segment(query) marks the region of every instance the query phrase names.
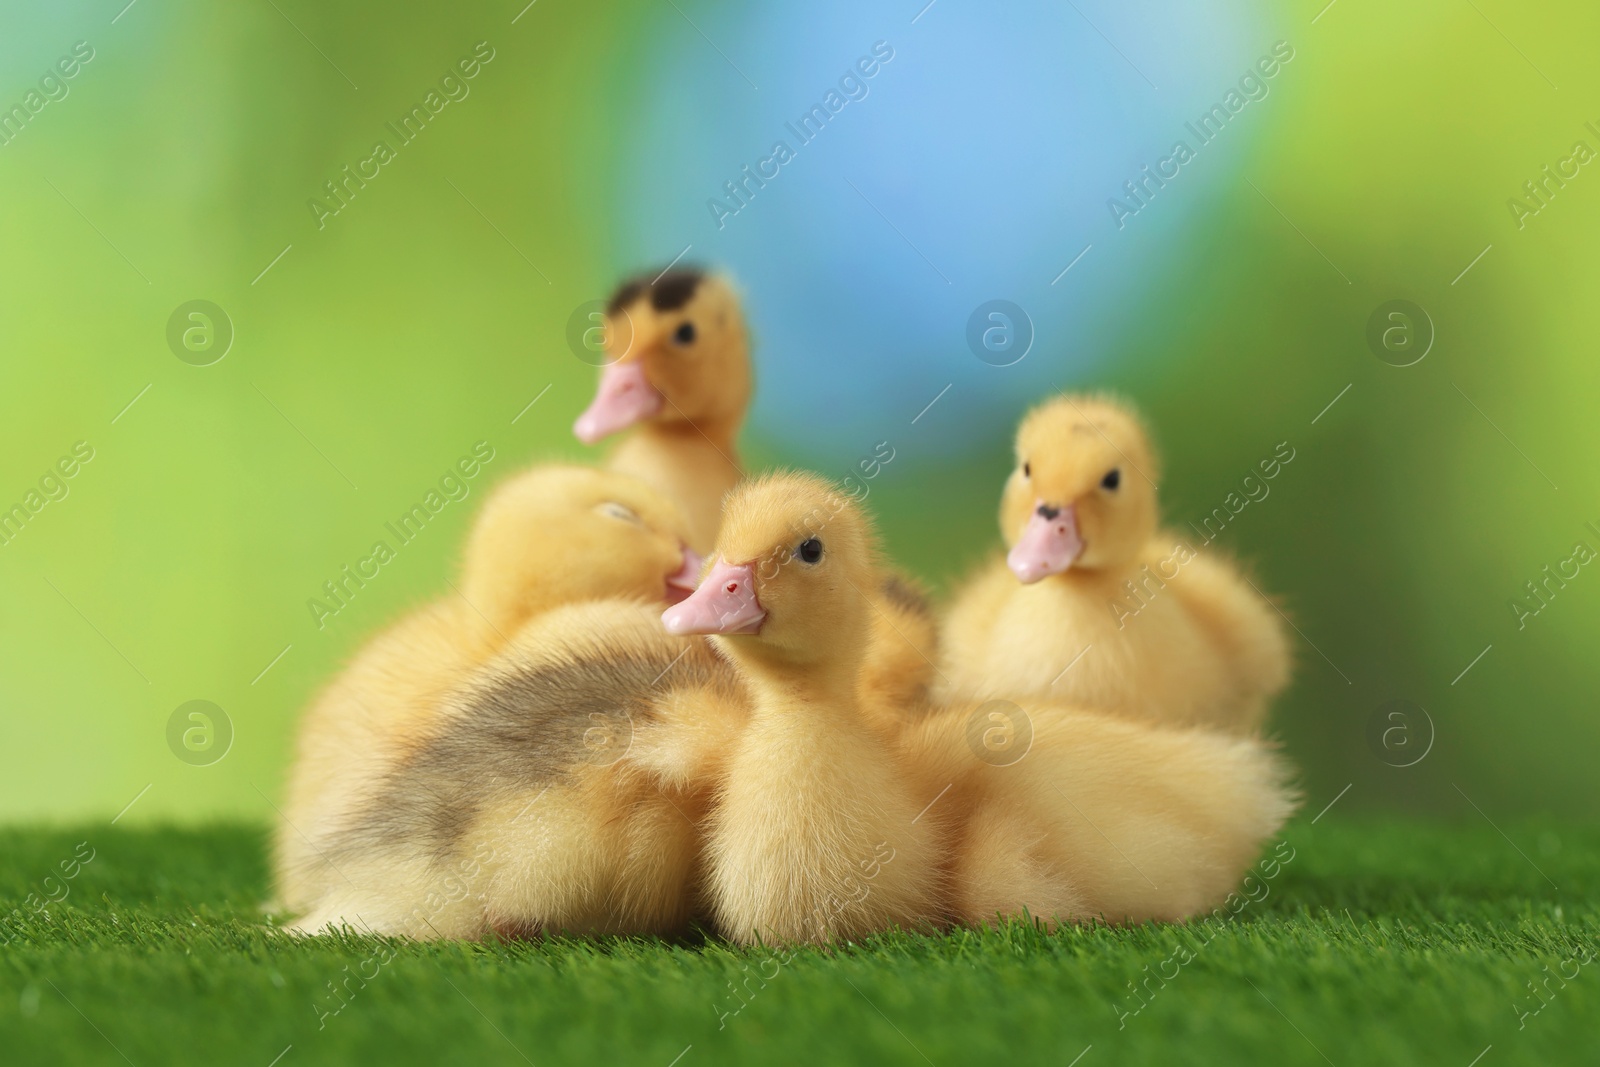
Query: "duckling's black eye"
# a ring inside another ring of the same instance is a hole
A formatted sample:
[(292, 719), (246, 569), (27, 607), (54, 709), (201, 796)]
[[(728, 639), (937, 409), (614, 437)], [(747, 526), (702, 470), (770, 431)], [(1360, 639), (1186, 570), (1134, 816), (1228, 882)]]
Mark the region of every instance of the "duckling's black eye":
[(1029, 462), (1025, 461), (1023, 465), (1022, 471), (1025, 477), (1031, 477), (1031, 465)]
[(695, 325), (689, 321), (684, 321), (673, 334), (673, 341), (679, 345), (688, 345), (694, 342), (696, 335)]
[(1108, 490), (1116, 490), (1120, 484), (1120, 469), (1113, 469), (1104, 476), (1101, 482), (1101, 486)]
[(816, 564), (821, 560), (823, 553), (823, 546), (820, 540), (813, 537), (801, 543), (796, 550), (797, 557), (806, 564)]

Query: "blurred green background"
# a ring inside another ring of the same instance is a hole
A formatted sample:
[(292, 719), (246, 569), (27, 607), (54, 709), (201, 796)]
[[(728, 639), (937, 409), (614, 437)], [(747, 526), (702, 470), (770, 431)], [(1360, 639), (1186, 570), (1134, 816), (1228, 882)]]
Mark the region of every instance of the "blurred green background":
[[(1355, 4), (1080, 5), (1072, 10), (920, 3), (764, 11), (699, 0), (337, 7), (282, 0), (223, 5), (118, 1), (11, 8), (0, 50), (0, 107), (24, 109), (23, 130), (0, 148), (1, 508), (21, 504), (78, 441), (94, 453), (0, 550), (2, 818), (65, 820), (127, 812), (130, 821), (272, 815), (299, 710), (368, 634), (446, 587), (465, 525), (490, 484), (536, 458), (590, 456), (568, 436), (594, 375), (565, 344), (567, 316), (629, 272), (674, 258), (728, 268), (745, 284), (757, 339), (759, 403), (745, 436), (746, 460), (842, 472), (880, 438), (898, 449), (872, 494), (892, 556), (942, 589), (991, 549), (1012, 424), (1028, 402), (1056, 386), (1118, 389), (1145, 407), (1165, 453), (1164, 509), (1175, 526), (1201, 519), (1283, 440), (1297, 458), (1220, 537), (1295, 620), (1299, 670), (1273, 725), (1304, 772), (1309, 804), (1461, 815), (1593, 814), (1600, 581), (1586, 565), (1522, 626), (1510, 603), (1583, 542), (1600, 551), (1595, 405), (1600, 169), (1585, 165), (1520, 226), (1506, 202), (1583, 142), (1600, 150), (1595, 6), (1454, 0), (1384, 8)], [(721, 231), (704, 205), (880, 38), (897, 51), (862, 100)], [(1296, 55), (1217, 140), (1120, 230), (1105, 203), (1279, 39)], [(495, 450), (481, 477), (321, 630), (305, 604), (479, 440)], [(993, 368), (966, 349), (968, 313), (996, 296), (1021, 303), (1039, 329), (1025, 361)], [(175, 708), (197, 698), (222, 707), (235, 733), (225, 759), (198, 767), (175, 758), (166, 733)], [(1394, 367), (1368, 346), (1368, 319), (1396, 298), (1424, 308), (1437, 337), (1420, 363)], [(193, 299), (223, 307), (235, 334), (221, 361), (195, 367), (168, 347), (168, 319)], [(482, 41), (493, 56), (409, 145), (385, 130)], [(319, 229), (307, 201), (385, 137), (396, 157)], [(72, 77), (33, 113), (28, 96), (80, 40), (94, 52)], [(1374, 744), (1372, 725), (1392, 700), (1414, 703), (1402, 746)]]

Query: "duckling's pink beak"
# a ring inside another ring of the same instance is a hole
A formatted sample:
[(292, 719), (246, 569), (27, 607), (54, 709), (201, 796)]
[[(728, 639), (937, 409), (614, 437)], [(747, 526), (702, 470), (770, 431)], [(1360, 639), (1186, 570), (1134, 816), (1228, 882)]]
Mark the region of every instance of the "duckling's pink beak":
[(687, 546), (682, 546), (682, 567), (666, 579), (668, 604), (678, 604), (687, 598), (698, 586), (700, 573), (704, 564), (704, 559)]
[(663, 626), (670, 633), (678, 635), (705, 634), (758, 634), (766, 615), (757, 598), (754, 582), (754, 568), (752, 564), (733, 565), (717, 560), (693, 594), (681, 603), (668, 608), (662, 615)]
[(591, 445), (658, 413), (664, 405), (664, 397), (650, 382), (641, 363), (636, 360), (608, 364), (602, 370), (596, 394), (590, 405), (576, 420), (572, 431), (582, 443)]
[(1073, 506), (1058, 508), (1037, 501), (1035, 509), (1017, 542), (1008, 554), (1007, 561), (1012, 571), (1023, 584), (1031, 584), (1044, 578), (1067, 570), (1083, 551), (1084, 545), (1079, 534)]

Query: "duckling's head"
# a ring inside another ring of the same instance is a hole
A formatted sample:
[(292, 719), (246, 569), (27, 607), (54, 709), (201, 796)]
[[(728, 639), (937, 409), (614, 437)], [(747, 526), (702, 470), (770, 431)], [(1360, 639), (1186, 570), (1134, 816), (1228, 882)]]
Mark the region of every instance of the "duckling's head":
[(1007, 480), (1000, 512), (1001, 529), (1009, 549), (1008, 563), (1021, 582), (1032, 583), (1074, 567), (1087, 570), (1115, 567), (1133, 560), (1154, 532), (1157, 524), (1156, 458), (1143, 425), (1131, 409), (1113, 400), (1094, 396), (1060, 396), (1038, 405), (1023, 419), (1016, 438), (1016, 466)]
[(595, 398), (573, 426), (576, 437), (587, 445), (642, 422), (733, 432), (743, 419), (752, 392), (748, 340), (739, 300), (729, 280), (689, 268), (675, 268), (623, 282), (608, 304), (605, 330), (608, 363), (602, 370)]
[(665, 629), (676, 634), (718, 634), (727, 652), (777, 665), (806, 666), (828, 663), (859, 664), (868, 628), (864, 591), (873, 587), (877, 566), (875, 540), (868, 519), (847, 496), (814, 474), (778, 473), (741, 484), (728, 494), (712, 564), (694, 595), (663, 613)]
[(646, 483), (621, 473), (575, 466), (547, 465), (528, 470), (499, 487), (480, 513), (468, 542), (463, 565), (462, 594), (496, 629), (516, 624), (541, 611), (583, 600), (619, 597), (674, 603), (695, 589), (702, 562), (687, 546), (687, 522), (677, 507)]

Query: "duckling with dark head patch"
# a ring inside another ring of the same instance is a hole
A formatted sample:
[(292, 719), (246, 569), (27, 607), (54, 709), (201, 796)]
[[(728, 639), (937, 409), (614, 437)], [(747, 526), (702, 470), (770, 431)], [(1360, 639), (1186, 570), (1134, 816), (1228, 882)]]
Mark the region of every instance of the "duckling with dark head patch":
[(735, 441), (751, 396), (749, 341), (738, 297), (729, 280), (687, 267), (624, 281), (607, 304), (606, 365), (602, 368), (595, 398), (574, 424), (574, 434), (587, 445), (624, 431), (631, 431), (609, 457), (609, 467), (644, 479), (681, 504), (690, 518), (692, 546), (704, 553), (714, 540), (723, 496), (741, 477)]
[[(614, 361), (602, 369), (597, 395), (573, 428), (580, 440), (590, 444), (612, 433), (629, 431), (608, 460), (609, 467), (641, 477), (677, 501), (690, 517), (690, 545), (698, 552), (708, 552), (721, 522), (723, 498), (743, 476), (734, 440), (751, 398), (750, 352), (739, 298), (730, 280), (689, 267), (632, 278), (619, 286), (608, 305), (607, 353)], [(871, 588), (869, 649), (861, 681), (861, 692), (874, 718), (895, 718), (878, 712), (913, 707), (931, 685), (938, 639), (937, 624), (916, 581), (888, 572), (884, 584)]]

